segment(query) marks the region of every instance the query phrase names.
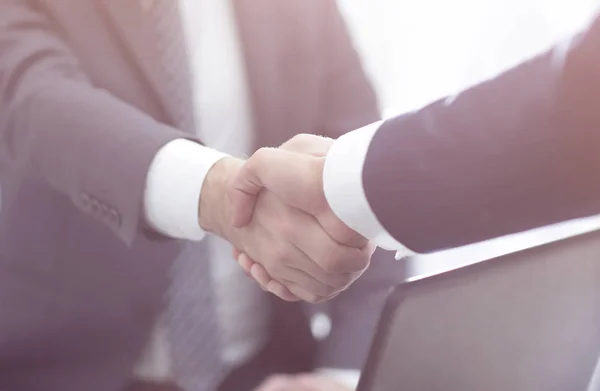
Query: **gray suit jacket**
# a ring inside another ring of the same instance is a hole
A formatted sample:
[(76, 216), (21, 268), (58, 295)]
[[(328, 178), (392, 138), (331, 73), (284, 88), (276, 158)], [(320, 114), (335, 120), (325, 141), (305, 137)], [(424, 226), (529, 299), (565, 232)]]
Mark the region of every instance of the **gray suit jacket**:
[[(0, 0), (0, 182), (3, 190), (0, 218), (0, 388), (35, 390), (117, 390), (128, 380), (162, 305), (162, 296), (168, 284), (166, 272), (179, 250), (179, 242), (157, 235), (145, 226), (141, 211), (146, 171), (157, 150), (171, 139), (192, 136), (176, 121), (170, 91), (171, 78), (186, 74), (183, 69), (169, 69), (153, 44), (153, 28), (144, 18), (137, 0)], [(378, 118), (375, 96), (365, 76), (333, 0), (234, 0), (245, 60), (259, 145), (277, 145), (297, 133), (314, 131), (334, 137)], [(288, 343), (309, 335), (306, 321), (293, 321), (301, 307), (276, 304), (273, 312), (274, 336), (285, 322), (300, 330), (292, 337), (279, 339)], [(300, 343), (300, 356), (315, 353), (309, 344)]]

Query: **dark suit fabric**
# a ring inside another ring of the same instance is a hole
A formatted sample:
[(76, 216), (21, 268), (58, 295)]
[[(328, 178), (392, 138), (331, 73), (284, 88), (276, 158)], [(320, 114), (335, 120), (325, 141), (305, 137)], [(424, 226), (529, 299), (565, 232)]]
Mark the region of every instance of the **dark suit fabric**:
[(600, 18), (584, 33), (490, 80), (468, 89), (454, 97), (440, 100), (420, 110), (402, 115), (385, 122), (372, 140), (365, 163), (363, 177), (368, 201), (381, 223), (396, 239), (419, 252), (428, 252), (462, 245), (572, 219), (600, 213), (600, 109)]

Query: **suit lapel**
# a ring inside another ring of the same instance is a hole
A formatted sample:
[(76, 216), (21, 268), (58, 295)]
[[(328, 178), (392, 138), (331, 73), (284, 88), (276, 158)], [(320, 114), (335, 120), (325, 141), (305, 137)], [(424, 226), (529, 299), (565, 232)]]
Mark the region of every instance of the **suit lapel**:
[[(277, 27), (276, 12), (271, 8), (277, 6), (277, 1), (261, 0), (232, 0), (243, 54), (253, 114), (254, 128), (257, 132), (257, 147), (270, 145), (289, 136), (280, 134), (284, 129), (282, 105), (285, 97), (281, 95), (283, 78), (278, 59), (285, 50), (282, 46), (284, 42), (277, 38), (283, 27)], [(99, 0), (99, 4), (116, 35), (132, 58), (132, 61), (150, 85), (168, 121), (183, 130), (191, 131), (188, 119), (181, 117), (181, 106), (189, 107), (188, 118), (193, 113), (191, 91), (181, 104), (181, 98), (174, 97), (174, 86), (181, 83), (175, 83), (175, 77), (189, 78), (188, 68), (173, 70), (165, 55), (156, 43), (160, 32), (150, 18), (146, 17), (142, 4), (142, 0)], [(153, 0), (157, 1), (177, 1), (175, 0)]]
[[(161, 32), (152, 19), (148, 16), (143, 8), (142, 1), (148, 0), (102, 0), (96, 3), (100, 5), (116, 35), (132, 58), (132, 61), (151, 87), (169, 123), (183, 130), (192, 131), (192, 108), (191, 104), (192, 98), (189, 88), (184, 91), (177, 90), (182, 85), (191, 85), (186, 62), (182, 63), (176, 62), (169, 63), (168, 54), (157, 44), (161, 38)], [(184, 44), (183, 33), (177, 43)], [(174, 0), (153, 0), (157, 1), (176, 1)], [(182, 77), (186, 80), (176, 80)]]

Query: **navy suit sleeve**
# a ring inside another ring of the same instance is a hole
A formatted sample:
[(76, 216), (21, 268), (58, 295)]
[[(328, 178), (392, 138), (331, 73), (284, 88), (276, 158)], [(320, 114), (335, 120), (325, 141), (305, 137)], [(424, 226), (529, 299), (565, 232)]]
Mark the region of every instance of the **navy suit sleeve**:
[(368, 201), (378, 219), (391, 235), (415, 251), (426, 252), (463, 245), (562, 221), (600, 213), (600, 17), (581, 35), (490, 80), (471, 88), (452, 98), (440, 100), (420, 110), (386, 121), (373, 138), (364, 166), (363, 181)]

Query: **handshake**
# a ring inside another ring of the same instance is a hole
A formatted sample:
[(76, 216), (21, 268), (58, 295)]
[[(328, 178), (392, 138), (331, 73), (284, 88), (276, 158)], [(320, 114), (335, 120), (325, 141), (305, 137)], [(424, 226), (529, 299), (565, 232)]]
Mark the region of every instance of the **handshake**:
[(304, 300), (314, 304), (334, 297), (356, 280), (368, 268), (375, 246), (341, 222), (330, 209), (323, 190), (323, 171), (326, 155), (333, 140), (323, 137), (308, 135), (298, 135), (278, 148), (262, 148), (246, 161), (234, 158), (224, 158), (215, 164), (206, 177), (200, 198), (199, 221), (202, 228), (224, 238), (234, 246), (234, 254), (240, 266), (266, 290), (288, 301)]

